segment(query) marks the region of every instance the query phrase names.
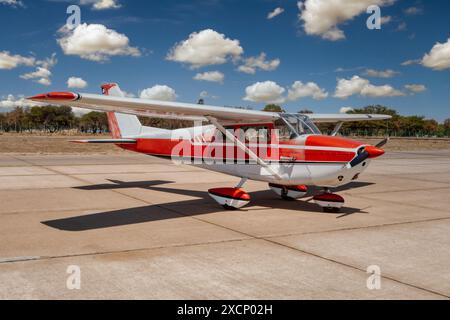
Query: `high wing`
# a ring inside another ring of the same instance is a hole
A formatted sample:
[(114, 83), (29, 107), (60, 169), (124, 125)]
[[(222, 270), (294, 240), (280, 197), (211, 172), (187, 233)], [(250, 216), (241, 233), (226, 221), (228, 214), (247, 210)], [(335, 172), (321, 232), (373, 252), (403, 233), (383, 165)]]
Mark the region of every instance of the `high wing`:
[(313, 122), (318, 123), (328, 123), (341, 122), (364, 121), (368, 121), (385, 120), (393, 118), (389, 115), (373, 114), (306, 114)]
[[(279, 113), (223, 107), (196, 104), (173, 102), (103, 95), (82, 93), (62, 92), (51, 92), (53, 93), (41, 94), (27, 99), (35, 101), (63, 105), (74, 107), (84, 108), (98, 111), (115, 112), (140, 116), (163, 118), (206, 121), (212, 117), (223, 123), (252, 123), (271, 122), (280, 118)], [(306, 114), (313, 122), (338, 122), (361, 121), (379, 120), (390, 119), (392, 116), (384, 115), (354, 114)]]
[(40, 102), (54, 103), (74, 107), (84, 108), (99, 111), (112, 111), (120, 113), (151, 117), (177, 119), (207, 121), (207, 116), (213, 117), (223, 122), (271, 122), (279, 118), (278, 113), (222, 107), (204, 105), (143, 99), (92, 94), (65, 92), (54, 92), (35, 96), (27, 99)]

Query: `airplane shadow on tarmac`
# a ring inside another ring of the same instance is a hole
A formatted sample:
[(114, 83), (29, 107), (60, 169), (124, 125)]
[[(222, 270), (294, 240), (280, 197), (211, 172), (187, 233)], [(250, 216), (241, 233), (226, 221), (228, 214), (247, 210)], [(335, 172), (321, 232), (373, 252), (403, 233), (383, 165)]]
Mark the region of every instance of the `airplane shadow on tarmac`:
[[(96, 190), (110, 190), (132, 188), (140, 188), (148, 190), (171, 193), (189, 196), (197, 198), (188, 200), (143, 206), (97, 213), (41, 222), (44, 225), (63, 231), (83, 231), (107, 228), (163, 220), (194, 216), (225, 211), (211, 199), (206, 191), (201, 191), (171, 188), (165, 187), (157, 187), (160, 185), (174, 183), (171, 181), (163, 181), (159, 180), (151, 181), (147, 181), (125, 182), (117, 180), (109, 180), (113, 184), (103, 184), (75, 187), (77, 189), (93, 191)], [(295, 201), (287, 201), (279, 199), (271, 190), (264, 190), (251, 193), (252, 203), (263, 209), (254, 209), (250, 206), (242, 209), (239, 211), (247, 211), (262, 210), (268, 208), (275, 208), (289, 210), (293, 210), (317, 213), (323, 213), (321, 208), (308, 200), (312, 197), (305, 197), (301, 200)], [(343, 207), (339, 213), (329, 213), (336, 215), (336, 219), (357, 213), (363, 213), (368, 214), (362, 209)], [(336, 192), (373, 185), (372, 183), (360, 182), (353, 182), (345, 186), (334, 189)], [(320, 189), (311, 187), (309, 193), (314, 194)], [(229, 215), (233, 211), (226, 211)]]

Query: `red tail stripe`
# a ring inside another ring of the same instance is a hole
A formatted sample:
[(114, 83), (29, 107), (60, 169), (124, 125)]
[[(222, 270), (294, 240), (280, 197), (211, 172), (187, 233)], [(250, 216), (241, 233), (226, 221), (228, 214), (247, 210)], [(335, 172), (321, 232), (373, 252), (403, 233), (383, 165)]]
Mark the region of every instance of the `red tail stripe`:
[(121, 134), (120, 129), (118, 124), (117, 119), (114, 112), (108, 112), (107, 115), (109, 128), (111, 133), (112, 133), (113, 138), (117, 139), (120, 138), (121, 138)]

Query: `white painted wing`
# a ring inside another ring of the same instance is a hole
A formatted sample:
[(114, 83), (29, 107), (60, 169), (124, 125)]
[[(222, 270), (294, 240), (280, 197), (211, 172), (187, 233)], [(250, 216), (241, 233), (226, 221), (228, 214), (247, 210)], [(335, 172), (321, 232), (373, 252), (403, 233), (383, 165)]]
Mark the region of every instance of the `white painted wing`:
[(341, 122), (364, 121), (368, 121), (385, 120), (393, 118), (388, 115), (372, 114), (306, 114), (313, 122), (318, 123), (326, 123)]
[(43, 94), (28, 98), (34, 101), (45, 102), (100, 111), (110, 111), (141, 116), (164, 118), (207, 121), (206, 116), (210, 116), (225, 122), (271, 122), (279, 118), (278, 113), (222, 107), (195, 104), (152, 100), (92, 94), (87, 94), (83, 93), (79, 94), (67, 92)]
[[(223, 123), (252, 123), (271, 122), (280, 118), (279, 113), (223, 107), (196, 104), (173, 102), (121, 97), (105, 95), (65, 92), (51, 92), (53, 93), (42, 94), (28, 98), (29, 100), (89, 109), (99, 111), (108, 111), (141, 116), (176, 119), (208, 121), (206, 117), (213, 117)], [(306, 114), (313, 122), (338, 122), (361, 121), (380, 120), (389, 119), (392, 117), (385, 115), (351, 114)]]

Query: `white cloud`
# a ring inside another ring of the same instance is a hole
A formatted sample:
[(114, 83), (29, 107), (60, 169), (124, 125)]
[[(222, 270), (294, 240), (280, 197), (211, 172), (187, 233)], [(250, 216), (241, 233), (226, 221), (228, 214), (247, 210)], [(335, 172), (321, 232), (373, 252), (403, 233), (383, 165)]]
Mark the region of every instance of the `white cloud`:
[(277, 16), (283, 13), (284, 11), (284, 9), (280, 7), (278, 7), (273, 10), (273, 11), (268, 14), (267, 19), (272, 19)]
[(57, 61), (55, 52), (51, 57), (40, 60), (35, 61), (36, 69), (34, 72), (25, 73), (19, 77), (26, 80), (32, 80), (37, 83), (47, 86), (51, 85), (50, 77), (53, 75), (50, 69), (56, 65)]
[(304, 2), (300, 1), (298, 3), (298, 7), (300, 11), (299, 18), (303, 23), (303, 27), (306, 34), (320, 36), (324, 39), (335, 41), (341, 39), (345, 39), (345, 35), (343, 31), (337, 27), (338, 25), (352, 19), (357, 16), (365, 12), (370, 5), (377, 5), (382, 6), (389, 5), (395, 2), (395, 0), (335, 0), (331, 1), (327, 0), (305, 0)]
[(127, 92), (123, 90), (122, 89), (122, 93), (123, 93), (125, 97), (132, 98), (136, 97), (137, 96), (133, 93)]
[(365, 97), (385, 97), (402, 96), (405, 94), (389, 85), (376, 86), (371, 84), (369, 80), (360, 77), (355, 75), (350, 79), (338, 79), (338, 81), (334, 97), (344, 99), (354, 95), (358, 94)]
[(25, 99), (24, 96), (15, 96), (10, 94), (6, 97), (2, 97), (2, 99), (0, 99), (0, 108), (6, 108), (10, 109), (16, 107), (28, 107), (39, 106), (43, 105), (43, 104), (31, 101)]
[(81, 78), (77, 77), (70, 77), (67, 82), (68, 89), (69, 88), (84, 88), (88, 85), (86, 81)]
[(141, 54), (139, 48), (129, 46), (129, 38), (125, 35), (108, 28), (101, 24), (87, 24), (85, 23), (80, 25), (73, 30), (69, 30), (64, 27), (60, 30), (61, 37), (57, 40), (63, 51), (67, 55), (77, 55), (84, 59), (101, 62), (108, 60), (110, 56), (140, 56)]
[(47, 78), (41, 78), (37, 80), (34, 81), (36, 82), (43, 85), (48, 86), (52, 85), (51, 84), (51, 80)]
[(418, 7), (410, 7), (404, 10), (404, 11), (406, 15), (418, 15), (423, 13), (423, 9)]
[(421, 60), (420, 59), (417, 59), (413, 60), (408, 60), (401, 63), (402, 66), (407, 66), (415, 64), (420, 64), (421, 62)]
[(258, 82), (246, 88), (246, 95), (243, 100), (255, 102), (276, 103), (282, 103), (286, 101), (283, 95), (286, 90), (280, 86), (276, 83), (272, 81), (267, 81), (263, 82)]
[(433, 47), (429, 53), (425, 54), (421, 61), (422, 65), (423, 65), (434, 70), (440, 70), (438, 71), (444, 70), (450, 68), (450, 37), (446, 43), (436, 43)]
[(365, 70), (364, 75), (369, 77), (386, 78), (391, 78), (398, 75), (400, 73), (398, 72), (390, 69), (382, 70), (366, 69), (366, 72)]
[(350, 80), (344, 79), (339, 79), (338, 82), (334, 96), (338, 98), (346, 98), (355, 94), (360, 94), (364, 87), (368, 85), (369, 81), (358, 76), (353, 76)]
[(338, 73), (347, 72), (352, 72), (364, 69), (366, 67), (360, 66), (359, 67), (347, 68), (340, 67), (334, 70), (334, 72)]
[(198, 73), (195, 75), (193, 79), (196, 80), (202, 81), (217, 82), (223, 83), (225, 77), (224, 74), (218, 71), (209, 71), (211, 72)]
[(324, 99), (328, 97), (328, 93), (324, 89), (320, 88), (317, 84), (313, 82), (309, 82), (304, 84), (300, 81), (295, 81), (291, 87), (288, 92), (288, 100), (294, 101), (306, 97), (311, 97), (316, 100), (320, 100)]
[(407, 26), (406, 22), (401, 22), (398, 26), (396, 30), (399, 31), (403, 31), (407, 30)]
[(413, 93), (420, 93), (426, 91), (427, 89), (425, 85), (417, 84), (408, 84), (404, 86), (407, 90)]
[(37, 83), (47, 86), (51, 85), (51, 81), (50, 78), (52, 74), (48, 69), (41, 67), (37, 67), (36, 71), (24, 74), (19, 77), (26, 80), (32, 80)]
[(390, 16), (382, 16), (381, 19), (381, 25), (384, 25), (390, 23), (392, 21), (392, 17)]
[(339, 112), (342, 114), (345, 114), (349, 112), (355, 110), (351, 107), (342, 107)]
[(115, 9), (119, 8), (122, 6), (116, 1), (118, 0), (80, 0), (80, 5), (92, 5), (92, 9), (96, 10), (100, 10)]
[(255, 74), (256, 70), (258, 69), (266, 71), (272, 71), (276, 69), (277, 69), (280, 64), (280, 60), (278, 59), (270, 60), (266, 60), (266, 55), (263, 51), (259, 56), (246, 58), (243, 65), (239, 66), (238, 71), (250, 74)]
[(203, 99), (209, 98), (213, 99), (217, 99), (218, 97), (219, 96), (212, 95), (206, 91), (202, 91), (201, 93), (200, 91), (199, 97)]
[(0, 4), (7, 5), (14, 7), (24, 7), (24, 5), (22, 1), (18, 0), (0, 0)]
[(368, 84), (367, 86), (363, 88), (360, 94), (365, 97), (387, 97), (404, 96), (405, 94), (389, 85), (376, 86), (371, 84)]
[(197, 68), (209, 65), (216, 65), (226, 63), (229, 57), (235, 59), (240, 57), (243, 52), (243, 49), (240, 45), (239, 40), (232, 40), (217, 32), (211, 29), (206, 29), (199, 32), (194, 32), (189, 35), (189, 38), (176, 44), (169, 52), (167, 56), (168, 60), (174, 61), (182, 63), (190, 64), (191, 68)]
[(3, 51), (1, 52), (0, 53), (0, 69), (6, 69), (8, 70), (13, 69), (21, 65), (32, 66), (33, 66), (36, 62), (34, 57), (24, 57), (20, 55), (15, 55), (9, 54), (11, 53), (7, 51)]
[(56, 53), (53, 53), (50, 57), (46, 58), (43, 60), (38, 60), (36, 63), (36, 65), (42, 66), (43, 68), (50, 69), (56, 65), (58, 61), (56, 57)]
[(155, 86), (143, 90), (140, 94), (140, 98), (145, 99), (159, 100), (168, 101), (175, 101), (177, 97), (175, 90), (168, 86), (164, 85), (155, 85)]
[(36, 71), (24, 74), (20, 76), (20, 78), (28, 80), (30, 79), (43, 78), (48, 78), (53, 74), (47, 69), (42, 67), (38, 67), (36, 70)]

